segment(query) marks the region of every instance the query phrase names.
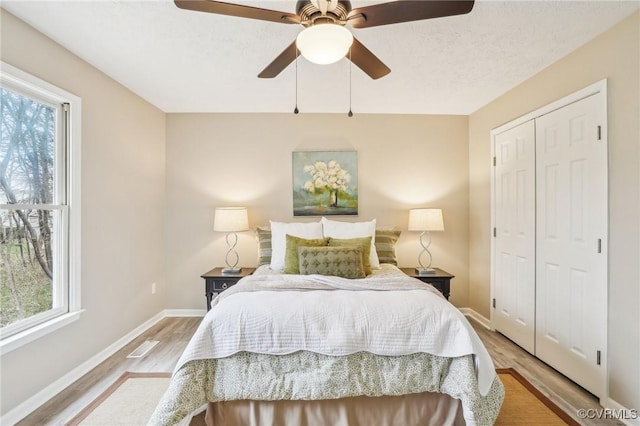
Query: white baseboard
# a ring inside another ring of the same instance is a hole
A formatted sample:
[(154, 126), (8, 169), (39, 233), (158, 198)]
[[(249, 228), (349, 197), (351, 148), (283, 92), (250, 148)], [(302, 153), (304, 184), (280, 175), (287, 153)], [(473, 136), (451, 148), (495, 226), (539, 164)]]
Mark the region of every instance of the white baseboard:
[(604, 412), (598, 418), (615, 419), (629, 426), (640, 426), (640, 409), (629, 409), (609, 398), (601, 400), (601, 404), (605, 407)]
[(164, 316), (167, 317), (204, 317), (207, 311), (203, 309), (169, 309), (164, 311)]
[(467, 308), (463, 307), (464, 308), (458, 308), (464, 315), (474, 320), (484, 327), (488, 329), (491, 329), (491, 324), (490, 320), (480, 314), (471, 308)]
[(24, 418), (46, 402), (80, 378), (121, 349), (127, 344), (167, 316), (166, 311), (162, 311), (148, 320), (125, 335), (109, 346), (92, 357), (82, 364), (63, 376), (8, 412), (0, 418), (0, 425), (13, 425)]

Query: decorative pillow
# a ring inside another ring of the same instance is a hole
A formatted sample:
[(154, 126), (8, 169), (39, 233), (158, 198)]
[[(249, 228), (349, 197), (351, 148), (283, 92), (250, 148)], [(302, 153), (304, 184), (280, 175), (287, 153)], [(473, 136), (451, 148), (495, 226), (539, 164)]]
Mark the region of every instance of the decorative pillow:
[(387, 263), (397, 265), (396, 248), (396, 244), (401, 234), (401, 230), (387, 230), (377, 229), (375, 236), (375, 249), (380, 263)]
[(258, 244), (258, 258), (257, 262), (259, 266), (271, 263), (272, 248), (271, 235), (271, 231), (268, 229), (257, 227), (256, 230), (256, 236)]
[(371, 241), (371, 237), (363, 237), (361, 238), (342, 239), (334, 238), (329, 238), (328, 246), (333, 247), (360, 247), (362, 254), (364, 271), (366, 275), (370, 275), (372, 271), (370, 260)]
[(271, 229), (271, 234), (272, 252), (270, 268), (274, 270), (283, 270), (285, 265), (286, 234), (302, 238), (311, 239), (318, 239), (323, 238), (322, 229), (322, 225), (320, 222), (300, 223), (293, 222), (289, 223), (278, 222), (270, 221)]
[[(397, 265), (396, 245), (401, 234), (401, 230), (391, 229), (376, 229), (375, 238), (375, 249), (380, 263), (387, 263)], [(268, 227), (259, 227), (255, 229), (258, 242), (258, 265), (270, 264), (272, 251), (271, 232)]]
[(370, 264), (372, 268), (379, 268), (379, 260), (375, 248), (376, 219), (366, 222), (347, 222), (335, 221), (322, 217), (321, 221), (323, 229), (323, 235), (326, 237), (344, 239), (364, 237), (371, 237), (371, 245), (369, 253), (370, 259)]
[(300, 273), (305, 275), (312, 274), (318, 274), (336, 276), (347, 278), (365, 278), (365, 273), (363, 263), (363, 255), (360, 247), (308, 247), (302, 246), (298, 248)]
[(286, 234), (285, 264), (283, 272), (286, 274), (299, 274), (298, 252), (298, 248), (302, 246), (307, 247), (315, 247), (328, 246), (329, 238), (313, 239), (304, 239)]

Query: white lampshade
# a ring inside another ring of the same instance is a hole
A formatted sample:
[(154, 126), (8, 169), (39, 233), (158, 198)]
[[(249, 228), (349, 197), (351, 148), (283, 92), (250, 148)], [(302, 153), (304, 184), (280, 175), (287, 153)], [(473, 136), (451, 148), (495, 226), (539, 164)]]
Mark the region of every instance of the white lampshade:
[(214, 222), (214, 231), (227, 232), (240, 232), (249, 230), (247, 209), (244, 207), (223, 207), (215, 209)]
[(442, 213), (442, 209), (425, 209), (421, 208), (419, 209), (411, 209), (409, 212), (409, 218), (408, 231), (444, 231), (444, 226)]
[(353, 42), (353, 36), (350, 31), (341, 25), (330, 23), (318, 24), (306, 28), (297, 36), (296, 43), (297, 48), (305, 58), (311, 62), (318, 64), (330, 64), (338, 61), (346, 55)]

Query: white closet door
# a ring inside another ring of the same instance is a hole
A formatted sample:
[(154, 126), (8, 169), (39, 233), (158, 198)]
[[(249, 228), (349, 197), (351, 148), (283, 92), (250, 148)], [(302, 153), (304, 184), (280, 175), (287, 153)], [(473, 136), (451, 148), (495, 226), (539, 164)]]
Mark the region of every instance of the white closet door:
[(600, 111), (603, 94), (596, 94), (536, 119), (537, 218), (536, 265), (536, 356), (566, 375), (596, 395), (604, 395), (605, 373), (603, 366), (599, 364), (600, 356), (605, 357), (607, 272), (605, 246), (607, 231), (607, 151), (606, 142), (599, 140)]
[(495, 236), (494, 257), (495, 265), (494, 298), (495, 308), (492, 320), (495, 328), (528, 351), (534, 354), (535, 322), (535, 134), (534, 121), (532, 120), (494, 136), (495, 165), (494, 172), (494, 212)]

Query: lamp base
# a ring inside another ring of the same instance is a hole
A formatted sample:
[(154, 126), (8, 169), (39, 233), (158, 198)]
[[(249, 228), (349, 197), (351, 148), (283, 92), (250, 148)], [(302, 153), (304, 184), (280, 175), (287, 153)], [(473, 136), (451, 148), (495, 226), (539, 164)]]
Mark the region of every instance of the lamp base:
[(238, 275), (241, 273), (242, 269), (243, 268), (223, 268), (221, 272), (223, 276), (224, 275)]
[(434, 275), (436, 274), (436, 270), (431, 268), (416, 268), (415, 271), (416, 275), (421, 276)]

